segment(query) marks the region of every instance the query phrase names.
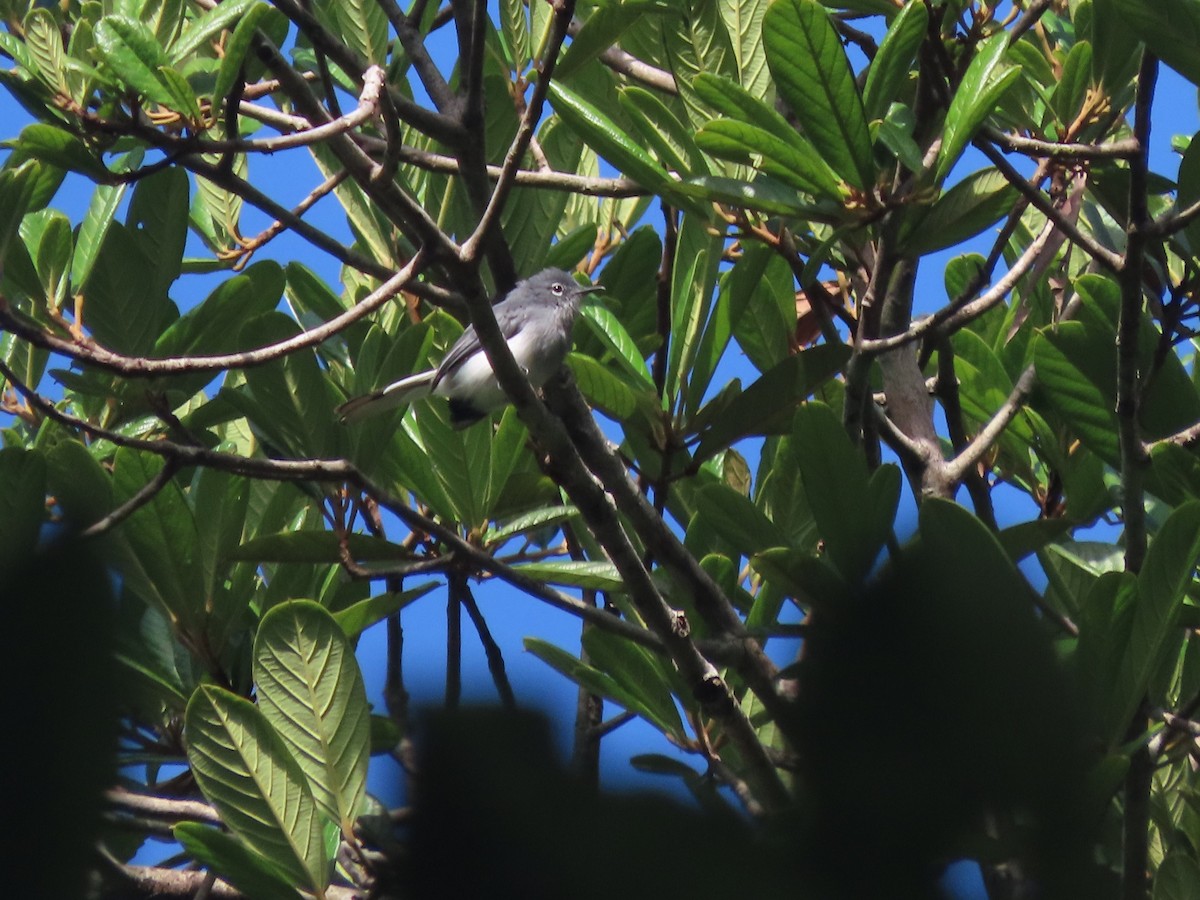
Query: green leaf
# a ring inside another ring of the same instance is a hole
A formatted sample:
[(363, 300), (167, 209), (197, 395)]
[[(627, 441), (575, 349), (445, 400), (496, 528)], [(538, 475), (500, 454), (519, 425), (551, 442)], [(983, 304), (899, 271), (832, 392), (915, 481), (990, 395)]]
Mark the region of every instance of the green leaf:
[(999, 172), (989, 168), (969, 175), (943, 194), (923, 216), (911, 217), (905, 222), (901, 239), (906, 252), (924, 255), (956, 245), (980, 233), (1010, 212), (1017, 198), (1017, 192)]
[(600, 302), (589, 299), (583, 303), (581, 310), (581, 320), (611, 353), (615, 361), (631, 375), (643, 381), (652, 388), (653, 381), (645, 361), (636, 344), (614, 314)]
[(570, 128), (604, 159), (628, 177), (652, 191), (669, 186), (670, 176), (634, 139), (627, 134), (610, 118), (593, 105), (557, 81), (552, 81), (549, 90), (549, 97), (556, 112)]
[(173, 283), (179, 278), (187, 239), (190, 186), (186, 172), (177, 166), (156, 173), (140, 181), (133, 193), (126, 221), (127, 226), (135, 230), (139, 247), (150, 257), (151, 267), (136, 273), (136, 277), (147, 283), (147, 290), (156, 296), (166, 296)]
[[(277, 453), (285, 453), (296, 458), (329, 456), (335, 443), (335, 420), (325, 412), (334, 406), (324, 377), (312, 352), (302, 351), (245, 371), (245, 388), (254, 404), (249, 409), (252, 424), (261, 429)], [(295, 336), (300, 331), (295, 321), (278, 311), (254, 319), (243, 328), (239, 339), (243, 346), (266, 346)]]
[(490, 528), (483, 535), (484, 545), (497, 546), (514, 537), (533, 531), (540, 531), (577, 516), (579, 511), (573, 506), (560, 504), (556, 504), (524, 512)]
[(698, 148), (691, 128), (685, 126), (657, 96), (644, 89), (628, 85), (618, 91), (618, 100), (622, 109), (641, 134), (643, 139), (654, 151), (664, 168), (686, 175), (707, 173), (707, 166)]
[[(679, 395), (682, 386), (690, 377), (703, 326), (712, 305), (723, 240), (714, 235), (705, 219), (689, 213), (684, 215), (679, 230), (676, 249), (677, 264), (673, 267), (670, 298), (671, 327), (665, 385), (665, 397), (674, 398)], [(699, 397), (693, 399), (693, 404), (698, 404)]]
[[(130, 515), (121, 526), (121, 532), (128, 541), (131, 553), (121, 568), (127, 583), (148, 602), (156, 604), (168, 619), (190, 631), (199, 631), (204, 614), (203, 577), (193, 549), (200, 541), (192, 512), (177, 481), (173, 478), (145, 504)], [(121, 447), (116, 454), (113, 470), (113, 495), (117, 504), (126, 502), (161, 472), (164, 462), (155, 456)]]
[(1156, 56), (1195, 85), (1200, 85), (1200, 59), (1194, 50), (1200, 43), (1200, 5), (1191, 0), (1157, 0), (1153, 3), (1142, 0), (1113, 0), (1116, 14), (1119, 18), (1120, 27), (1140, 38)]
[[(736, 73), (736, 64), (729, 36), (718, 12), (720, 4), (705, 0), (690, 0), (677, 6), (677, 13), (659, 17), (655, 22), (661, 41), (664, 67), (673, 73), (679, 96), (688, 119), (694, 127), (707, 120), (707, 114), (692, 88), (693, 77), (702, 72), (710, 72), (733, 77)], [(634, 44), (631, 48), (637, 53), (639, 48)]]
[(1063, 322), (1053, 331), (1044, 331), (1035, 338), (1033, 355), (1039, 383), (1048, 402), (1069, 424), (1082, 442), (1108, 464), (1120, 468), (1120, 456), (1117, 437), (1117, 422), (1114, 408), (1116, 387), (1112, 345), (1094, 339), (1082, 322)]
[(860, 95), (837, 33), (824, 9), (813, 0), (776, 0), (767, 11), (763, 24), (763, 38), (770, 67), (781, 93), (801, 121), (806, 134), (832, 168), (853, 187), (866, 192), (874, 186), (875, 174), (870, 137)]
[(869, 68), (863, 95), (864, 113), (868, 122), (882, 119), (893, 102), (900, 101), (908, 92), (904, 90), (912, 66), (928, 28), (928, 10), (924, 3), (907, 3), (890, 25)]
[[(584, 663), (578, 658), (554, 645), (536, 638), (524, 638), (524, 646), (526, 650), (566, 677), (585, 688), (591, 693), (601, 696), (644, 718), (665, 733), (673, 733), (674, 723), (671, 718), (660, 720), (657, 716), (656, 708), (645, 706), (640, 695), (631, 692), (606, 673)], [(676, 723), (679, 717), (677, 711), (673, 718)]]
[(217, 829), (194, 822), (182, 822), (172, 827), (172, 832), (187, 854), (207, 869), (233, 885), (245, 895), (266, 900), (295, 900), (301, 896), (284, 875), (267, 859), (250, 849), (239, 840)]
[(306, 775), (317, 805), (333, 820), (340, 823), (344, 833), (350, 834), (364, 799), (370, 743), (369, 711), (362, 677), (352, 649), (340, 625), (325, 608), (309, 600), (294, 600), (274, 606), (261, 620), (255, 638), (253, 666), (259, 706), (268, 722), (276, 729)]
[(615, 591), (624, 591), (624, 584), (615, 567), (610, 562), (586, 560), (562, 560), (522, 564), (514, 569), (521, 574), (535, 581), (596, 590)]
[(511, 54), (513, 67), (518, 72), (522, 72), (528, 64), (531, 54), (529, 20), (523, 3), (519, 0), (500, 0), (500, 22), (504, 41)]
[(624, 421), (635, 413), (639, 405), (639, 396), (648, 398), (652, 403), (657, 401), (641, 381), (637, 389), (607, 367), (588, 356), (572, 352), (567, 361), (580, 389), (590, 406), (618, 421)]
[[(93, 524), (110, 512), (114, 505), (112, 476), (96, 460), (83, 444), (75, 440), (64, 440), (56, 443), (46, 452), (47, 483), (66, 519), (72, 527), (81, 530)], [(6, 491), (4, 497), (14, 496)], [(10, 545), (6, 539), (2, 545)]]
[(17, 149), (28, 156), (65, 170), (78, 172), (98, 181), (106, 180), (110, 175), (109, 171), (84, 142), (78, 137), (56, 126), (43, 123), (35, 123), (24, 127), (16, 141)]
[(862, 451), (852, 444), (837, 416), (825, 404), (810, 402), (796, 411), (793, 425), (792, 446), (810, 509), (823, 539), (826, 553), (848, 583), (858, 583), (868, 574), (891, 529), (900, 493), (900, 478), (894, 466), (884, 465), (869, 475)]
[(693, 197), (734, 207), (781, 216), (810, 218), (816, 221), (830, 221), (832, 210), (817, 206), (805, 200), (794, 190), (766, 176), (757, 177), (752, 182), (716, 176), (701, 176), (682, 183), (679, 187)]
[[(1184, 153), (1179, 165), (1178, 178), (1178, 191), (1176, 201), (1176, 212), (1180, 212), (1200, 201), (1200, 141), (1193, 137)], [(1189, 242), (1193, 248), (1200, 248), (1200, 220), (1193, 220), (1185, 230)]]
[(140, 21), (117, 15), (109, 15), (100, 20), (95, 27), (95, 49), (107, 66), (127, 85), (157, 104), (182, 112), (198, 105), (189, 87), (180, 95), (180, 84), (163, 73), (172, 72), (172, 62), (151, 30)]
[(703, 432), (695, 456), (698, 461), (706, 459), (745, 437), (762, 434), (784, 434), (790, 430), (792, 411), (796, 402), (808, 396), (842, 368), (850, 355), (849, 348), (841, 344), (821, 344), (786, 358), (753, 383)]
[(726, 541), (739, 553), (748, 557), (772, 547), (786, 546), (789, 542), (783, 531), (762, 512), (754, 503), (737, 491), (722, 483), (706, 485), (695, 496), (696, 516), (722, 539)]
[(1150, 543), (1138, 580), (1139, 602), (1134, 614), (1133, 631), (1129, 647), (1131, 666), (1137, 683), (1148, 684), (1150, 676), (1164, 661), (1163, 655), (1166, 650), (1188, 590), (1194, 583), (1197, 563), (1200, 558), (1200, 502), (1190, 501), (1180, 506), (1170, 514)]
[(28, 560), (36, 546), (46, 517), (46, 461), (41, 453), (16, 447), (0, 448), (0, 571), (6, 570), (11, 563)]
[[(241, 544), (231, 551), (230, 559), (263, 562), (304, 563), (340, 563), (341, 557), (340, 547), (342, 538), (332, 531), (287, 531), (275, 534), (260, 535)], [(370, 535), (350, 534), (345, 536), (345, 542), (352, 557), (358, 561), (394, 561), (412, 559), (412, 553), (400, 545)]]
[[(250, 0), (244, 4), (249, 7), (237, 21), (232, 33), (225, 42), (224, 51), (212, 91), (213, 103), (225, 103), (240, 72), (261, 21), (273, 9), (267, 4)], [(224, 9), (227, 3), (223, 3), (212, 12)]]
[(1092, 45), (1087, 41), (1079, 41), (1071, 49), (1062, 67), (1061, 76), (1056, 85), (1051, 100), (1051, 105), (1063, 130), (1075, 121), (1082, 106), (1090, 81), (1092, 66)]
[(23, 29), (25, 37), (23, 48), (35, 63), (33, 71), (51, 89), (66, 92), (67, 86), (64, 74), (65, 57), (62, 34), (53, 14), (46, 8), (36, 7), (30, 10), (23, 21)]
[(767, 99), (774, 90), (761, 37), (763, 19), (770, 4), (769, 0), (728, 0), (717, 5), (730, 38), (732, 52), (735, 58), (738, 83), (746, 88), (749, 93), (760, 99)]
[(222, 2), (190, 21), (182, 36), (171, 45), (171, 62), (177, 66), (184, 62), (190, 55), (205, 45), (218, 39), (222, 32), (230, 29), (242, 21), (246, 15), (256, 19), (261, 13), (254, 7), (266, 7), (257, 0), (222, 0)]
[(935, 168), (935, 179), (939, 184), (946, 176), (985, 119), (994, 111), (1002, 96), (1020, 77), (1021, 67), (1005, 67), (1003, 61), (1008, 39), (1008, 32), (1001, 31), (982, 41), (956, 91), (946, 116), (943, 140)]
[(18, 234), (21, 221), (29, 210), (38, 175), (46, 167), (35, 161), (26, 161), (17, 167), (0, 171), (0, 261), (5, 260), (11, 239)]
[(97, 185), (77, 234), (71, 272), (71, 282), (77, 290), (85, 289), (105, 237), (126, 192), (126, 185)]
[(629, 694), (637, 698), (641, 708), (650, 711), (650, 720), (666, 733), (682, 738), (685, 732), (673, 695), (674, 681), (670, 674), (673, 664), (644, 647), (599, 628), (585, 629), (581, 642), (591, 665), (606, 673)]
[(428, 458), (424, 465), (432, 467), (435, 476), (453, 505), (456, 519), (469, 527), (482, 527), (488, 518), (489, 506), (488, 490), (492, 480), (491, 430), (486, 427), (456, 429), (450, 424), (448, 405), (438, 400), (421, 402), (417, 408), (415, 433)]
[(1168, 853), (1159, 865), (1154, 877), (1152, 900), (1200, 900), (1200, 865), (1185, 851), (1175, 850)]
[(354, 604), (333, 614), (334, 618), (348, 639), (354, 640), (369, 627), (401, 610), (440, 584), (435, 581), (430, 581), (411, 589), (399, 592), (386, 591)]
[(719, 119), (708, 122), (696, 135), (696, 144), (705, 151), (720, 158), (738, 162), (751, 162), (751, 153), (760, 155), (759, 166), (763, 172), (808, 194), (831, 199), (841, 199), (843, 193), (838, 178), (816, 149), (806, 142), (784, 141), (762, 128), (729, 119)]
[(320, 815), (304, 772), (261, 711), (245, 699), (213, 685), (201, 685), (189, 701), (185, 716), (189, 764), (203, 794), (219, 811), (223, 822), (252, 849), (278, 866), (295, 885), (322, 892), (329, 881)]
[(555, 68), (555, 79), (568, 79), (601, 54), (618, 43), (621, 35), (641, 18), (645, 11), (642, 5), (631, 3), (597, 6), (583, 22), (582, 26), (575, 34), (564, 55)]
[(359, 57), (370, 63), (386, 65), (388, 49), (388, 22), (382, 6), (372, 0), (336, 0), (328, 4), (341, 36), (349, 48)]

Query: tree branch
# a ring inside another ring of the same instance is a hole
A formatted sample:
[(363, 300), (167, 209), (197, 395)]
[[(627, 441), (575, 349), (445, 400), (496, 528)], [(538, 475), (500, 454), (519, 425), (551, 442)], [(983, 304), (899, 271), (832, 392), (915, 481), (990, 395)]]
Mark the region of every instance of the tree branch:
[(15, 314), (4, 298), (0, 296), (0, 326), (34, 345), (61, 354), (77, 361), (128, 377), (142, 378), (248, 368), (264, 364), (303, 349), (318, 345), (386, 304), (418, 274), (424, 262), (424, 253), (420, 250), (410, 262), (362, 301), (324, 324), (283, 341), (252, 350), (229, 354), (155, 359), (123, 356), (88, 340), (81, 341), (62, 338), (27, 321)]

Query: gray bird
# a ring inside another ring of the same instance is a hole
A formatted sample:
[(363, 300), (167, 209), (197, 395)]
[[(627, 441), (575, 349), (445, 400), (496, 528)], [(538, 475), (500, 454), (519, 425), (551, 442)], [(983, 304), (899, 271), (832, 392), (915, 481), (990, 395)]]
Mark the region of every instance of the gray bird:
[[(603, 289), (599, 286), (581, 286), (562, 269), (547, 269), (519, 283), (492, 309), (511, 353), (535, 389), (540, 387), (560, 368), (571, 345), (571, 332), (584, 294)], [(497, 380), (473, 326), (468, 325), (437, 368), (411, 375), (374, 392), (351, 399), (335, 410), (341, 422), (348, 423), (434, 395), (448, 398), (452, 426), (461, 430), (509, 402)]]

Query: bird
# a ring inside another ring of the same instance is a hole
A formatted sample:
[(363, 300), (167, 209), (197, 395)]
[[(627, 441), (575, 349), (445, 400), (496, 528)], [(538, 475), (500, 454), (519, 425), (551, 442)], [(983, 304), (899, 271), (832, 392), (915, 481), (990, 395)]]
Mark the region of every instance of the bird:
[[(522, 281), (493, 307), (495, 318), (513, 356), (534, 388), (540, 388), (561, 366), (571, 345), (571, 332), (584, 295), (604, 288), (580, 285), (567, 271), (550, 267)], [(334, 411), (341, 423), (349, 424), (431, 395), (448, 398), (451, 426), (462, 430), (509, 402), (493, 371), (473, 326), (469, 324), (436, 368), (412, 374), (376, 391), (350, 399)]]

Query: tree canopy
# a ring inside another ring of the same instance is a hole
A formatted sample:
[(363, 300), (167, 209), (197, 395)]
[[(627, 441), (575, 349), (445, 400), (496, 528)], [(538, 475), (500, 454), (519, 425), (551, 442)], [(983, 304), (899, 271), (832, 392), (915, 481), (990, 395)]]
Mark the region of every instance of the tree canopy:
[[(31, 840), (54, 840), (56, 808), (80, 812), (60, 895), (134, 896), (512, 896), (682, 895), (710, 890), (762, 896), (928, 896), (947, 861), (977, 860), (991, 896), (1200, 897), (1200, 663), (1195, 571), (1200, 554), (1200, 390), (1194, 357), (1200, 246), (1200, 145), (1175, 134), (1169, 170), (1151, 168), (1149, 138), (1178, 126), (1154, 99), (1163, 68), (1200, 84), (1200, 0), (501, 0), (497, 3), (380, 0), (3, 0), (0, 81), (33, 121), (7, 133), (0, 177), (0, 569), (6, 584), (8, 684), (29, 684), (21, 770), (62, 793), (20, 801), (48, 811)], [(560, 767), (543, 732), (514, 713), (414, 722), (403, 678), (405, 607), (447, 601), (446, 707), (459, 705), (464, 611), (483, 646), (502, 706), (520, 706), (471, 585), (487, 578), (581, 621), (576, 647), (528, 634), (523, 647), (580, 689), (571, 767)], [(535, 393), (506, 347), (488, 303), (524, 277), (554, 265), (607, 289), (585, 301), (564, 371)], [(343, 401), (437, 362), (469, 322), (513, 405), (461, 431), (438, 398), (347, 428), (332, 412)], [(687, 785), (700, 809), (596, 795), (603, 738), (636, 716), (696, 763), (650, 751), (632, 763)], [(387, 632), (386, 709), (372, 709), (354, 647), (375, 626)], [(396, 764), (418, 787), (417, 811), (384, 809), (366, 790), (369, 767)], [(145, 836), (178, 841), (179, 858), (154, 867), (129, 862)], [(779, 641), (803, 636), (798, 656), (780, 658)], [(592, 844), (610, 839), (617, 858), (597, 861)], [(117, 774), (100, 763), (117, 733)]]

